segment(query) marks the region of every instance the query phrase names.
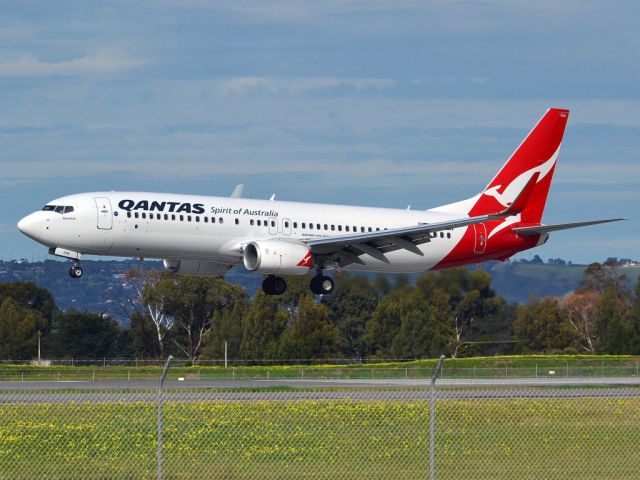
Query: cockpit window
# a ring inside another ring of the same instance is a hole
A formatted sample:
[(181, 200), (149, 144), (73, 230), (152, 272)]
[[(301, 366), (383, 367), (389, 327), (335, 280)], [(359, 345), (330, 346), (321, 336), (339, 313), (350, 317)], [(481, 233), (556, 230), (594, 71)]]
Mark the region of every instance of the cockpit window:
[(45, 205), (42, 210), (45, 211), (55, 211), (56, 213), (67, 214), (65, 213), (70, 213), (74, 211), (74, 207), (72, 206), (63, 206), (49, 205)]

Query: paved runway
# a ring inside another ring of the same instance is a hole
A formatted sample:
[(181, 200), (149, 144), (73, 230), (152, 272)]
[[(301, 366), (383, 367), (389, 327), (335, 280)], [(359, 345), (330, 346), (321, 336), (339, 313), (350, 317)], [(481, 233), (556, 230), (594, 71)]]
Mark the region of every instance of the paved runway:
[[(258, 389), (284, 387), (299, 389), (329, 388), (346, 389), (366, 389), (403, 388), (410, 389), (429, 388), (431, 380), (423, 379), (321, 379), (299, 380), (284, 379), (260, 380), (206, 380), (188, 379), (183, 381), (165, 381), (164, 386), (165, 390), (184, 389), (216, 389), (227, 388)], [(579, 377), (559, 378), (486, 378), (464, 379), (437, 379), (437, 387), (547, 387), (606, 386), (610, 387), (621, 386), (633, 386), (640, 387), (640, 378), (634, 377)], [(104, 380), (88, 381), (0, 381), (0, 392), (10, 390), (14, 391), (43, 390), (157, 390), (158, 382), (154, 380)]]
[[(230, 380), (195, 380), (166, 382), (163, 397), (167, 402), (214, 401), (224, 402), (235, 401), (247, 402), (258, 401), (298, 401), (302, 400), (331, 401), (407, 401), (426, 400), (430, 398), (429, 383), (423, 380), (393, 380)], [(436, 393), (438, 399), (557, 398), (596, 397), (601, 398), (640, 397), (640, 382), (634, 378), (555, 378), (551, 379), (481, 379), (459, 380), (447, 379), (438, 381)], [(141, 380), (131, 381), (103, 381), (21, 382), (0, 382), (0, 403), (32, 403), (47, 402), (56, 403), (79, 402), (85, 403), (112, 402), (157, 401), (157, 382)]]

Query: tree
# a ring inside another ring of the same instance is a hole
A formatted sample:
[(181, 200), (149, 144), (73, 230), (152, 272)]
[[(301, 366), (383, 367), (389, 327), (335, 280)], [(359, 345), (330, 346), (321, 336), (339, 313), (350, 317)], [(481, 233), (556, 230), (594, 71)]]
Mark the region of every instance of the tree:
[[(125, 272), (125, 277), (132, 289), (133, 295), (127, 300), (125, 308), (130, 308), (134, 311), (129, 313), (132, 323), (135, 315), (137, 334), (147, 334), (143, 329), (145, 322), (151, 322), (155, 328), (155, 336), (158, 346), (157, 350), (160, 358), (164, 358), (165, 342), (165, 333), (173, 327), (173, 318), (165, 313), (164, 304), (165, 297), (158, 294), (157, 284), (162, 280), (163, 276), (162, 272), (155, 270), (134, 269)], [(148, 352), (153, 349), (145, 348)], [(145, 335), (141, 338), (147, 339)]]
[(136, 356), (154, 358), (161, 358), (156, 326), (149, 316), (137, 311), (131, 313), (130, 319), (129, 332), (132, 339), (132, 345), (133, 351)]
[(215, 310), (226, 310), (233, 307), (238, 297), (246, 295), (241, 287), (229, 284), (220, 278), (197, 277), (191, 276), (163, 277), (155, 286), (149, 288), (148, 295), (160, 299), (163, 313), (173, 318), (176, 332), (174, 342), (178, 349), (189, 358), (192, 363), (196, 364), (206, 335), (213, 327), (212, 321)]
[(39, 311), (22, 307), (13, 298), (6, 296), (0, 305), (0, 358), (5, 359), (25, 359), (32, 358), (36, 355), (37, 349), (37, 331), (46, 327), (46, 321)]
[(596, 354), (600, 344), (600, 336), (599, 338), (594, 324), (596, 304), (598, 300), (598, 294), (594, 291), (585, 291), (581, 293), (576, 292), (564, 298), (563, 305), (566, 309), (568, 314), (568, 319), (580, 340), (579, 345), (580, 349), (590, 354)]
[(58, 357), (93, 358), (114, 357), (126, 355), (130, 355), (131, 349), (130, 339), (127, 334), (114, 319), (98, 314), (71, 310), (62, 315), (56, 322), (52, 334), (49, 338), (50, 343), (47, 347), (48, 352)]
[(290, 326), (282, 335), (281, 346), (282, 357), (289, 359), (305, 359), (329, 358), (336, 355), (339, 350), (341, 341), (339, 332), (330, 320), (327, 306), (315, 303), (312, 295), (306, 294), (300, 298), (296, 314)]
[(533, 299), (528, 305), (522, 305), (518, 308), (517, 317), (513, 325), (515, 335), (523, 343), (525, 353), (547, 353), (577, 347), (579, 339), (569, 320), (567, 310), (563, 309), (555, 298), (546, 298), (542, 300)]
[(16, 303), (24, 308), (37, 310), (46, 321), (45, 329), (49, 328), (56, 317), (60, 313), (56, 305), (53, 297), (49, 291), (30, 282), (20, 282), (0, 283), (0, 303), (6, 298), (12, 298)]
[(342, 352), (346, 357), (364, 358), (368, 353), (367, 344), (364, 337), (366, 324), (370, 319), (378, 303), (378, 295), (366, 276), (353, 276), (344, 274), (336, 278), (335, 289), (333, 293), (322, 298), (322, 303), (328, 307), (331, 321), (335, 324), (344, 340)]
[(244, 316), (241, 323), (242, 337), (240, 348), (240, 357), (247, 360), (278, 359), (280, 352), (280, 339), (289, 322), (289, 316), (286, 311), (279, 308), (279, 299), (274, 296), (267, 296), (260, 289), (254, 298), (253, 302)]
[(212, 328), (205, 341), (202, 351), (202, 358), (219, 359), (224, 358), (225, 348), (225, 341), (227, 346), (227, 354), (228, 358), (235, 359), (240, 358), (240, 349), (242, 341), (242, 322), (248, 310), (248, 303), (246, 297), (239, 296), (234, 299), (235, 303), (232, 307), (221, 310), (216, 310), (213, 315), (212, 322)]
[(615, 354), (620, 354), (631, 353), (633, 348), (634, 336), (634, 330), (632, 321), (627, 312), (627, 306), (616, 290), (610, 288), (605, 291), (598, 300), (595, 311), (594, 322), (598, 337), (601, 339), (601, 345), (598, 353)]

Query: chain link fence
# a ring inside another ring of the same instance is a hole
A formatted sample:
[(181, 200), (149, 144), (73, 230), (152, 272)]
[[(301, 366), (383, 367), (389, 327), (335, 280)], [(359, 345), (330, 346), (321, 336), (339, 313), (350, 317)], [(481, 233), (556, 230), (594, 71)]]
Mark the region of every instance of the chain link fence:
[(592, 384), (588, 378), (574, 384), (527, 384), (492, 378), (464, 384), (444, 378), (431, 384), (428, 379), (294, 379), (285, 381), (253, 380), (215, 380), (186, 383), (168, 380), (163, 391), (142, 382), (0, 382), (0, 479), (37, 478), (93, 478), (330, 479), (409, 479), (424, 478), (453, 479), (638, 479), (640, 470), (640, 382), (636, 379), (623, 386), (614, 381)]

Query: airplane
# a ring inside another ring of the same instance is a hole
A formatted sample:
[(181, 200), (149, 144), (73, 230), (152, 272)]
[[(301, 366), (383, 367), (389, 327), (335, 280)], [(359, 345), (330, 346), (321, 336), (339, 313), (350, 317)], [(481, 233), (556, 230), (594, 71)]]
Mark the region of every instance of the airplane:
[(82, 254), (163, 259), (164, 270), (177, 274), (221, 277), (232, 266), (243, 265), (248, 270), (266, 275), (261, 286), (266, 295), (280, 295), (286, 291), (286, 280), (281, 276), (314, 274), (310, 282), (310, 290), (317, 295), (332, 293), (335, 284), (324, 270), (408, 273), (442, 269), (491, 260), (505, 260), (517, 253), (544, 244), (553, 231), (624, 220), (619, 218), (547, 225), (541, 221), (569, 113), (566, 109), (550, 108), (481, 193), (467, 199), (427, 210), (398, 209), (277, 201), (274, 195), (268, 200), (242, 198), (243, 185), (238, 185), (230, 197), (218, 197), (139, 192), (93, 192), (70, 195), (50, 201), (43, 208), (22, 218), (16, 226), (23, 234), (50, 248), (48, 253), (73, 260), (69, 273), (73, 279), (84, 275), (80, 262)]

